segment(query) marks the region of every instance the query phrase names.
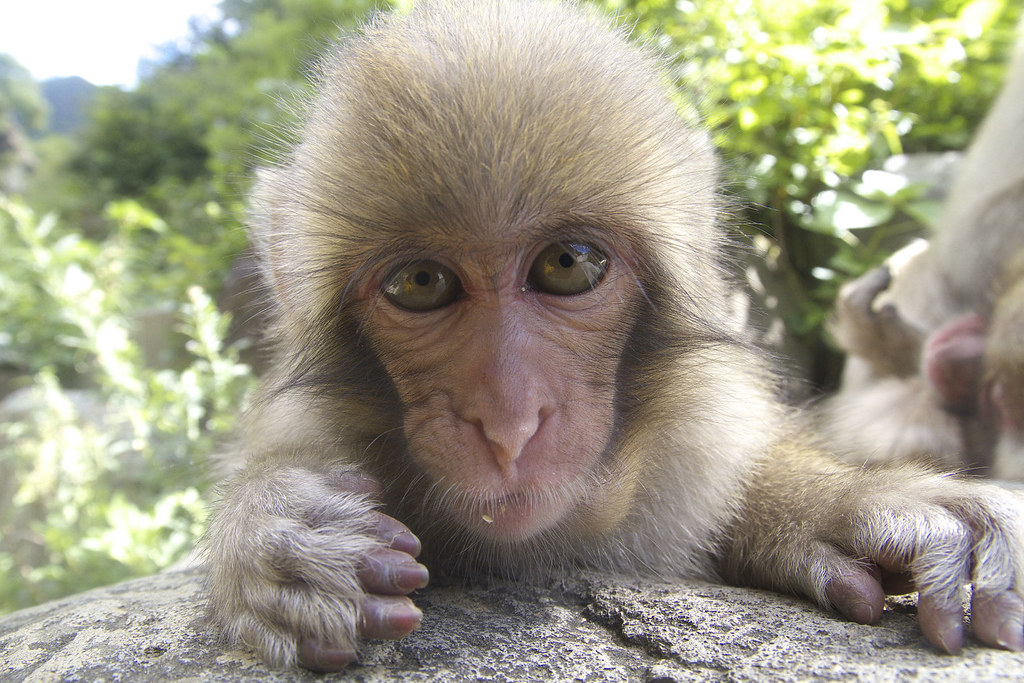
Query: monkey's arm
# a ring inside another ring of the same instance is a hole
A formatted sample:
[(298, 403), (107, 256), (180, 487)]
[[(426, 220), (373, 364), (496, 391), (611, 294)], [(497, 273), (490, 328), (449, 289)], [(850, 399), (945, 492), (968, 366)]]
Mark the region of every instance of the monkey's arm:
[(783, 445), (754, 477), (740, 517), (735, 524), (724, 562), (725, 575), (732, 581), (804, 594), (859, 623), (875, 623), (882, 617), (884, 594), (920, 590), (918, 609), (923, 635), (937, 647), (952, 654), (960, 650), (963, 642), (962, 588), (973, 582), (972, 623), (975, 635), (985, 644), (1024, 651), (1024, 498), (998, 487), (936, 475), (918, 467), (867, 471), (827, 460), (806, 447)]
[(844, 350), (865, 360), (877, 376), (908, 376), (916, 371), (922, 340), (921, 331), (902, 316), (898, 308), (891, 302), (877, 305), (878, 296), (889, 288), (892, 281), (891, 269), (887, 266), (881, 266), (844, 285), (837, 300), (832, 332)]
[(420, 551), (420, 541), (400, 522), (373, 509), (380, 492), (377, 481), (346, 466), (331, 466), (311, 460), (307, 466), (301, 452), (251, 457), (248, 465), (224, 485), (204, 543), (210, 570), (210, 598), (213, 615), (232, 641), (240, 641), (257, 650), (265, 660), (279, 666), (301, 665), (319, 671), (339, 670), (356, 659), (359, 638), (401, 638), (419, 625), (421, 613), (405, 595), (427, 584), (428, 570), (413, 559)]

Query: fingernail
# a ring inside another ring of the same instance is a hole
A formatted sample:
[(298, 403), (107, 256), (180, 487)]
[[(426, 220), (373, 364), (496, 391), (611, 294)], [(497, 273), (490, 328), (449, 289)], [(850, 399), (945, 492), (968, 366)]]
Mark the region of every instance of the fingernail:
[(1020, 622), (1014, 619), (1008, 619), (1002, 623), (998, 633), (997, 642), (999, 646), (1007, 650), (1018, 652), (1024, 651), (1024, 631), (1021, 626)]
[(390, 543), (390, 548), (408, 553), (414, 557), (418, 555), (421, 550), (421, 544), (419, 540), (415, 535), (408, 531), (403, 530), (394, 536)]
[(960, 628), (954, 627), (948, 630), (942, 630), (937, 635), (940, 642), (938, 644), (939, 648), (948, 654), (956, 655), (961, 652), (963, 641), (962, 625)]
[(410, 631), (420, 627), (423, 615), (421, 610), (413, 605), (399, 604), (389, 609), (386, 620), (390, 627), (396, 631)]
[(396, 589), (406, 592), (426, 587), (429, 582), (429, 571), (426, 566), (418, 563), (408, 563), (399, 566), (395, 573), (395, 585)]
[(871, 624), (875, 622), (875, 617), (873, 607), (867, 601), (856, 601), (849, 606), (848, 618), (855, 622), (863, 624)]
[(305, 668), (320, 672), (334, 672), (343, 669), (357, 659), (358, 655), (353, 649), (348, 648), (327, 646), (316, 640), (305, 639), (299, 643), (298, 660), (299, 664)]

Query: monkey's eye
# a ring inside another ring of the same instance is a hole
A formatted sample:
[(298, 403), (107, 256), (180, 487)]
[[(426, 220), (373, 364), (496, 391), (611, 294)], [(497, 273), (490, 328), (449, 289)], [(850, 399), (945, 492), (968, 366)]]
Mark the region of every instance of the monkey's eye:
[(544, 248), (537, 257), (531, 266), (528, 281), (533, 288), (542, 292), (564, 296), (578, 294), (593, 288), (600, 282), (608, 268), (608, 258), (601, 252), (590, 245), (574, 243), (555, 243)]
[(458, 277), (451, 269), (433, 260), (422, 260), (410, 264), (394, 272), (386, 281), (384, 287), (384, 295), (398, 307), (412, 311), (429, 311), (443, 307), (455, 300), (462, 290)]

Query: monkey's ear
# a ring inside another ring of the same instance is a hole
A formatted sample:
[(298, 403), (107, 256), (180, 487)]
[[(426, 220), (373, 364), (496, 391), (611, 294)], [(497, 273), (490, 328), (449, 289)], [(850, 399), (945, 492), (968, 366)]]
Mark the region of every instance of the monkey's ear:
[(344, 245), (345, 227), (311, 206), (306, 188), (309, 183), (300, 177), (293, 166), (259, 169), (250, 197), (249, 218), (250, 240), (259, 260), (265, 295), (286, 327), (301, 334), (318, 318), (319, 314), (332, 306), (338, 293), (345, 287), (352, 273), (342, 273), (334, 256)]
[(249, 238), (258, 256), (266, 294), (278, 304), (278, 309), (288, 318), (299, 313), (297, 304), (302, 298), (298, 291), (300, 282), (292, 268), (287, 265), (291, 262), (283, 236), (288, 232), (287, 208), (288, 201), (282, 189), (285, 185), (283, 169), (260, 168), (256, 173), (256, 181), (249, 197)]

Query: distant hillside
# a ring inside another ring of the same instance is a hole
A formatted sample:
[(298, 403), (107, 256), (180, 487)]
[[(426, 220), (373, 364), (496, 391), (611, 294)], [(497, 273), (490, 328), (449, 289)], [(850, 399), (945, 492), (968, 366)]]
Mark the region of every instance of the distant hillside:
[(65, 134), (74, 132), (85, 120), (87, 110), (98, 87), (80, 77), (72, 76), (44, 81), (40, 85), (41, 92), (51, 108), (49, 132)]

